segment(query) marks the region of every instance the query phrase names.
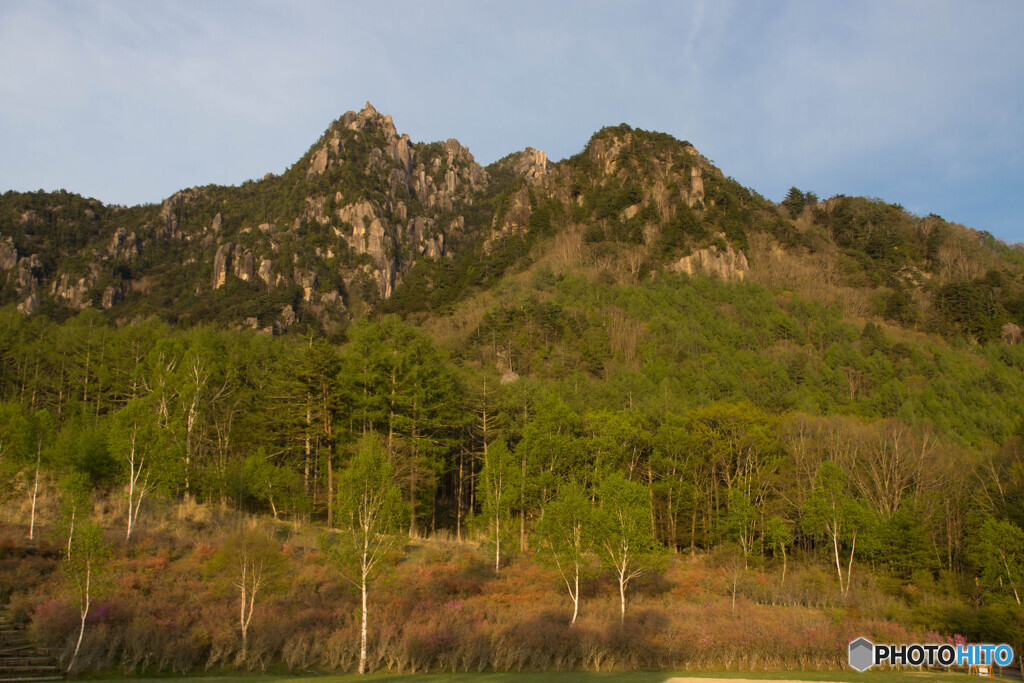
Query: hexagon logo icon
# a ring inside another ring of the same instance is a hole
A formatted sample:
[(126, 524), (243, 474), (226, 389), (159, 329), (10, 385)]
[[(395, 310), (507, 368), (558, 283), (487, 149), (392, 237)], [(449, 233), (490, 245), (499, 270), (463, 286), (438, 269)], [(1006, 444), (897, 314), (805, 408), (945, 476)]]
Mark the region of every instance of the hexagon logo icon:
[(859, 672), (864, 672), (873, 666), (874, 662), (874, 646), (872, 642), (863, 637), (860, 637), (849, 643), (849, 651), (848, 660), (850, 667)]

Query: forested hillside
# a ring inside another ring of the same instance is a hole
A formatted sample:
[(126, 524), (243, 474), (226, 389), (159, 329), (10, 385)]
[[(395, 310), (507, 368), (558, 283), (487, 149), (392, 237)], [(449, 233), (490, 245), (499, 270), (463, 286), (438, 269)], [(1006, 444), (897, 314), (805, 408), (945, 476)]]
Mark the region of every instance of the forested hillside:
[[(192, 188), (157, 206), (111, 207), (64, 192), (0, 196), (0, 267), (5, 272), (0, 313), (0, 474), (4, 479), (0, 593), (40, 641), (61, 649), (64, 666), (191, 671), (223, 665), (415, 669), (837, 665), (850, 637), (970, 639), (1023, 644), (1024, 503), (1024, 348), (1024, 251), (935, 216), (917, 217), (879, 199), (817, 196), (794, 188), (778, 206), (726, 177), (688, 143), (624, 126), (600, 130), (578, 156), (553, 164), (531, 149), (482, 168), (458, 142), (415, 144), (371, 108), (344, 116), (287, 172), (235, 188)], [(82, 571), (106, 574), (92, 597), (80, 592)], [(736, 641), (738, 622), (754, 624)]]

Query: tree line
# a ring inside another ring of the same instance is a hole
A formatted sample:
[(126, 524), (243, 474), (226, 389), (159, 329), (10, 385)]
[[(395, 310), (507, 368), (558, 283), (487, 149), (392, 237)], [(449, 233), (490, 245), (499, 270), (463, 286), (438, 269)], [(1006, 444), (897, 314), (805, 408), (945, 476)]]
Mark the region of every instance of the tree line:
[[(32, 494), (39, 470), (60, 478), (67, 490), (103, 489), (124, 497), (128, 539), (153, 496), (210, 502), (298, 521), (317, 519), (334, 528), (340, 475), (364, 435), (377, 434), (388, 457), (405, 510), (406, 530), (412, 537), (445, 528), (461, 539), (484, 513), (496, 547), (506, 538), (504, 550), (524, 551), (567, 486), (596, 503), (600, 487), (615, 474), (644, 490), (650, 535), (661, 546), (675, 553), (734, 542), (744, 555), (782, 556), (790, 545), (827, 550), (836, 565), (837, 585), (847, 591), (853, 559), (868, 561), (908, 578), (918, 571), (971, 570), (989, 566), (978, 546), (988, 519), (1020, 526), (1021, 467), (1014, 436), (1001, 446), (967, 447), (932, 429), (893, 418), (871, 421), (848, 415), (774, 414), (747, 402), (721, 402), (677, 410), (650, 401), (612, 409), (595, 397), (589, 410), (574, 409), (554, 384), (522, 380), (502, 385), (493, 374), (466, 362), (456, 366), (424, 335), (394, 316), (355, 323), (342, 347), (317, 338), (274, 337), (202, 327), (176, 331), (153, 319), (113, 329), (88, 312), (59, 325), (5, 311), (0, 326), (4, 338), (0, 369), (0, 461), (9, 477), (21, 472), (21, 495)], [(1017, 581), (1012, 566), (1001, 583)]]

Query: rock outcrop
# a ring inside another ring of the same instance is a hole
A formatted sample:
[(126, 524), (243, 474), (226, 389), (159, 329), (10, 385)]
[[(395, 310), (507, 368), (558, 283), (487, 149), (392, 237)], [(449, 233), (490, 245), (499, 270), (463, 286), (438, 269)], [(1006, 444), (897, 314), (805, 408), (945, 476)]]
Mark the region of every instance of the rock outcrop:
[[(605, 261), (615, 259), (619, 246), (637, 251), (635, 270), (645, 269), (642, 250), (654, 261), (663, 253), (650, 250), (664, 228), (689, 206), (703, 222), (705, 195), (715, 198), (720, 172), (688, 145), (621, 125), (598, 132), (577, 161), (553, 164), (542, 151), (531, 147), (506, 157), (487, 171), (457, 139), (418, 144), (397, 131), (393, 120), (367, 103), (363, 110), (344, 113), (312, 146), (294, 170), (244, 183), (240, 188), (198, 187), (177, 192), (157, 207), (104, 207), (96, 201), (32, 200), (15, 206), (7, 219), (20, 223), (18, 242), (0, 235), (0, 277), (9, 300), (27, 313), (53, 302), (77, 309), (91, 305), (114, 310), (125, 297), (144, 300), (177, 276), (190, 280), (181, 284), (201, 298), (225, 286), (231, 276), (260, 286), (250, 291), (273, 302), (276, 311), (287, 301), (293, 305), (261, 330), (286, 329), (297, 317), (329, 327), (348, 315), (347, 302), (357, 311), (391, 296), (422, 259), (449, 259), (461, 269), (466, 251), (483, 248), (482, 258), (518, 238), (536, 255), (558, 230), (583, 234)], [(745, 256), (719, 241), (669, 266), (680, 272), (714, 272), (726, 279), (743, 279), (747, 268)], [(75, 235), (74, 244), (58, 253), (52, 252), (52, 234)], [(685, 249), (699, 232), (685, 227), (671, 249)], [(424, 270), (430, 287), (445, 282), (432, 266)], [(566, 261), (578, 258), (581, 247), (566, 241)], [(194, 306), (205, 315), (216, 314), (214, 306)], [(292, 286), (303, 290), (299, 302), (292, 301)], [(39, 250), (28, 258), (18, 251)]]
[(160, 214), (161, 226), (156, 232), (156, 236), (166, 239), (182, 240), (185, 236), (179, 225), (179, 216), (184, 206), (196, 200), (202, 194), (196, 188), (179, 192), (166, 199), (162, 204)]
[(212, 289), (217, 289), (225, 284), (227, 275), (231, 267), (233, 251), (233, 245), (230, 241), (219, 246), (214, 256)]
[(104, 289), (101, 299), (101, 305), (104, 310), (108, 310), (112, 308), (124, 298), (124, 292), (120, 286), (110, 285)]
[(1015, 345), (1020, 344), (1022, 340), (1022, 331), (1021, 327), (1011, 322), (1006, 322), (1001, 329), (1001, 338), (1004, 343)]
[(705, 197), (705, 192), (701, 166), (693, 166), (691, 169), (690, 182), (690, 187), (686, 196), (687, 204), (691, 208), (699, 204), (703, 205)]
[(107, 248), (107, 252), (112, 258), (122, 260), (131, 260), (138, 256), (139, 252), (139, 247), (137, 238), (135, 232), (129, 232), (125, 227), (118, 227), (110, 241)]
[(726, 243), (724, 249), (714, 244), (682, 258), (677, 262), (668, 266), (671, 271), (693, 275), (698, 273), (709, 274), (715, 274), (725, 281), (744, 280), (749, 268), (747, 258), (742, 252), (734, 250), (730, 244)]
[(305, 302), (309, 302), (313, 300), (313, 296), (315, 292), (318, 279), (317, 275), (315, 271), (302, 271), (295, 269), (293, 276), (293, 281), (303, 289), (303, 298)]
[(515, 173), (525, 179), (529, 182), (534, 184), (540, 182), (547, 177), (549, 168), (548, 160), (545, 152), (528, 147), (520, 154), (518, 159), (513, 166)]
[(32, 292), (25, 300), (17, 305), (16, 308), (18, 312), (24, 315), (33, 315), (39, 310), (41, 303), (37, 292)]
[(36, 226), (41, 222), (39, 216), (36, 211), (32, 210), (24, 211), (19, 218), (19, 224), (27, 228), (32, 228)]
[(236, 254), (233, 260), (233, 273), (240, 279), (247, 282), (253, 279), (254, 271), (254, 258), (253, 253), (250, 249), (245, 249)]
[(503, 215), (495, 214), (492, 224), (492, 234), (488, 241), (489, 243), (501, 235), (522, 231), (528, 225), (533, 209), (530, 199), (530, 191), (525, 187), (520, 189), (513, 194), (506, 210)]
[(589, 147), (589, 154), (592, 160), (597, 166), (601, 174), (610, 175), (616, 171), (618, 164), (618, 159), (620, 151), (629, 144), (632, 138), (631, 134), (627, 133), (623, 135), (594, 140)]
[(52, 282), (50, 294), (72, 308), (80, 310), (88, 307), (92, 304), (87, 295), (96, 281), (95, 272), (77, 279), (66, 273), (62, 273)]
[(311, 160), (308, 175), (313, 176), (321, 175), (326, 172), (329, 162), (328, 148), (325, 145), (314, 154)]
[(18, 261), (18, 253), (11, 237), (7, 237), (6, 239), (0, 242), (0, 270), (9, 270), (17, 265)]
[(274, 284), (273, 261), (269, 259), (261, 259), (258, 271), (258, 275), (268, 286), (272, 286)]
[(42, 267), (42, 263), (37, 254), (32, 254), (31, 256), (19, 258), (17, 268), (12, 274), (14, 278), (14, 283), (16, 288), (20, 294), (25, 295), (35, 291), (39, 286), (41, 281)]
[(413, 166), (414, 152), (408, 135), (404, 134), (400, 138), (394, 139), (389, 141), (387, 152), (389, 157), (400, 165), (406, 174), (411, 174)]
[(291, 305), (287, 305), (282, 308), (279, 318), (278, 316), (275, 327), (280, 330), (286, 329), (294, 324), (297, 319), (294, 309)]

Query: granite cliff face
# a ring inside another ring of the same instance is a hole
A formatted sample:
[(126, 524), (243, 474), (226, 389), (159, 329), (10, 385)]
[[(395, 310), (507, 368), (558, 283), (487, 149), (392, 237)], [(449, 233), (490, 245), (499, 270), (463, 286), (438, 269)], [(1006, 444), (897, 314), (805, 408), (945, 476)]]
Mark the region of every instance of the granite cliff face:
[(749, 266), (746, 256), (741, 252), (734, 250), (732, 246), (726, 243), (723, 236), (719, 235), (719, 244), (713, 244), (706, 248), (698, 250), (669, 265), (669, 270), (690, 275), (700, 274), (715, 275), (725, 281), (741, 281), (745, 279)]
[[(489, 175), (457, 139), (423, 145), (398, 132), (391, 117), (382, 115), (368, 103), (360, 112), (348, 112), (332, 124), (306, 155), (282, 176), (268, 175), (261, 181), (250, 181), (239, 188), (197, 187), (177, 192), (156, 207), (104, 207), (91, 199), (78, 216), (46, 196), (32, 197), (10, 217), (12, 225), (0, 234), (0, 280), (5, 281), (4, 298), (17, 298), (21, 312), (33, 315), (46, 300), (77, 311), (94, 305), (108, 310), (153, 288), (152, 279), (188, 281), (189, 296), (201, 298), (245, 283), (280, 304), (272, 322), (265, 312), (260, 321), (286, 327), (306, 315), (317, 321), (346, 319), (353, 292), (364, 303), (388, 299), (417, 261), (446, 259), (466, 228), (465, 210), (488, 190)], [(48, 245), (34, 234), (68, 228), (85, 233), (77, 244)], [(547, 159), (541, 157), (527, 172), (543, 173)], [(131, 284), (138, 277), (150, 280), (141, 288)], [(280, 313), (291, 305), (292, 314)]]
[[(473, 271), (475, 261), (495, 260), (507, 268), (509, 258), (544, 235), (586, 226), (606, 241), (637, 245), (653, 256), (683, 213), (698, 221), (715, 206), (714, 187), (723, 175), (686, 143), (622, 126), (599, 131), (578, 156), (553, 164), (544, 152), (528, 147), (484, 169), (457, 139), (421, 144), (398, 132), (392, 119), (368, 104), (359, 112), (350, 111), (331, 124), (304, 156), (284, 173), (233, 187), (207, 186), (182, 190), (155, 206), (111, 207), (67, 193), (39, 193), (10, 198), (8, 210), (0, 213), (0, 280), (3, 298), (28, 316), (47, 306), (73, 311), (95, 306), (122, 320), (168, 305), (183, 318), (214, 319), (268, 331), (282, 331), (294, 325), (331, 327), (391, 300), (418, 265), (417, 287), (435, 287), (444, 273)], [(686, 272), (715, 272), (726, 278), (743, 278), (747, 259), (726, 233), (683, 240), (662, 266)]]

